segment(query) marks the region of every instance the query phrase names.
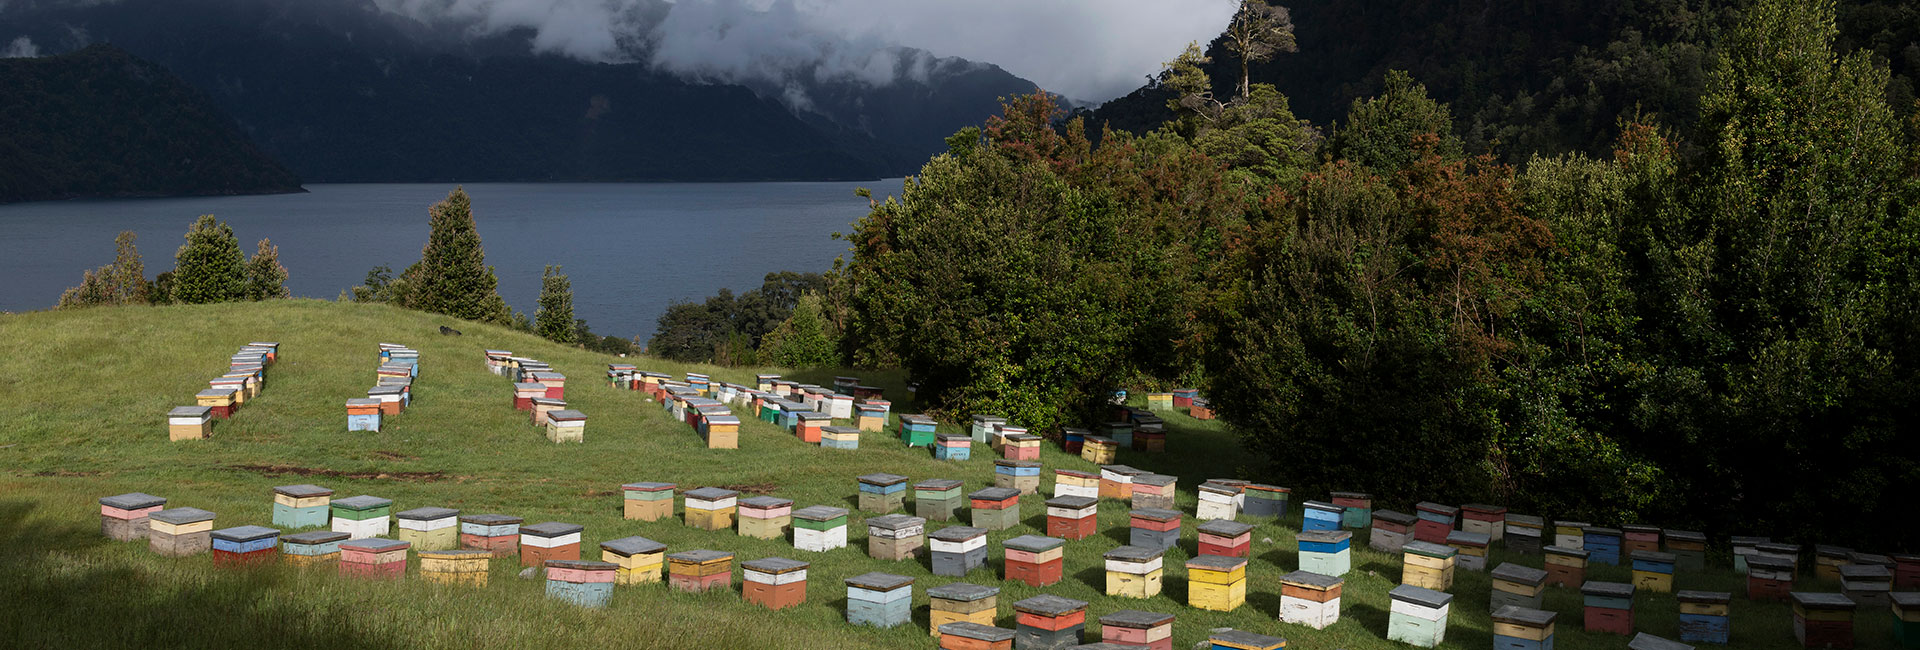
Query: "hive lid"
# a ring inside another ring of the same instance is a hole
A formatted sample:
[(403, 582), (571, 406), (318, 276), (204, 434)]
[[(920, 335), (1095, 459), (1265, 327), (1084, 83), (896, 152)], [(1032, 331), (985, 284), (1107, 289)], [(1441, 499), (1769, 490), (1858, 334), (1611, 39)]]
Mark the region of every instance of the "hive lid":
[(733, 558), (733, 553), (723, 551), (707, 549), (696, 549), (666, 555), (669, 560), (685, 563), (702, 564)]
[(378, 385), (366, 391), (369, 396), (382, 395), (399, 395), (404, 393), (405, 389), (401, 386), (389, 385)]
[(1002, 643), (1011, 642), (1015, 636), (1015, 631), (968, 621), (962, 621), (939, 625), (939, 633), (944, 636), (953, 636), (982, 641), (988, 643)]
[(1196, 527), (1198, 532), (1225, 537), (1237, 537), (1241, 535), (1249, 534), (1255, 526), (1232, 520), (1215, 519), (1202, 523)]
[(665, 544), (639, 536), (631, 536), (603, 542), (599, 545), (603, 550), (611, 551), (619, 555), (628, 556), (661, 552), (666, 548)]
[(1071, 599), (1049, 594), (1044, 594), (1012, 603), (1016, 611), (1048, 617), (1057, 617), (1084, 610), (1089, 604), (1085, 601)]
[(345, 400), (345, 406), (378, 406), (380, 403), (380, 399), (370, 398), (352, 398)]
[(943, 491), (958, 488), (964, 485), (963, 481), (951, 479), (928, 479), (916, 483), (913, 487), (916, 489), (923, 489), (937, 491)]
[(1066, 540), (1059, 538), (1028, 534), (1006, 540), (1002, 543), (1005, 548), (1029, 552), (1042, 552), (1063, 546)]
[(1345, 508), (1326, 502), (1310, 500), (1303, 503), (1305, 509), (1316, 510), (1330, 512), (1342, 512)]
[(1725, 604), (1730, 602), (1731, 592), (1719, 592), (1692, 590), (1681, 590), (1674, 595), (1678, 602), (1713, 604)]
[(1484, 547), (1490, 544), (1491, 538), (1489, 534), (1459, 530), (1449, 532), (1447, 539), (1449, 544), (1459, 544), (1467, 546)]
[(546, 415), (550, 420), (559, 421), (575, 421), (587, 419), (587, 415), (581, 411), (573, 409), (560, 409), (551, 411)]
[(1164, 555), (1164, 549), (1150, 547), (1126, 545), (1115, 548), (1103, 554), (1103, 558), (1107, 560), (1114, 560), (1126, 562), (1146, 562)]
[(1389, 593), (1391, 599), (1406, 602), (1433, 609), (1448, 605), (1454, 597), (1450, 594), (1444, 593), (1418, 586), (1403, 584), (1393, 588)]
[(1851, 548), (1834, 545), (1816, 544), (1814, 548), (1815, 555), (1829, 557), (1843, 558), (1853, 550)]
[(908, 477), (895, 474), (885, 473), (874, 473), (857, 477), (857, 480), (862, 483), (877, 485), (886, 486), (902, 483), (908, 480)]
[(1694, 650), (1694, 646), (1652, 635), (1642, 632), (1629, 642), (1627, 646), (1628, 650)]
[(1228, 629), (1223, 631), (1214, 632), (1210, 635), (1209, 640), (1230, 644), (1257, 648), (1284, 647), (1287, 639), (1244, 631)]
[(1416, 515), (1390, 510), (1381, 509), (1383, 510), (1375, 510), (1372, 514), (1372, 519), (1386, 521), (1392, 523), (1403, 525), (1413, 525), (1418, 519)]
[(1137, 485), (1145, 485), (1158, 487), (1170, 485), (1177, 482), (1177, 477), (1161, 474), (1151, 473), (1147, 473), (1133, 477), (1133, 483)]
[(1452, 516), (1457, 515), (1459, 509), (1455, 507), (1432, 502), (1421, 502), (1416, 505), (1417, 510)]
[(1499, 565), (1489, 574), (1492, 578), (1525, 585), (1534, 586), (1542, 584), (1548, 578), (1548, 573), (1544, 570), (1513, 563), (1507, 562)]
[(1306, 587), (1324, 591), (1343, 584), (1344, 580), (1340, 577), (1326, 575), (1308, 571), (1301, 570), (1284, 574), (1279, 580), (1284, 584)]
[(106, 497), (99, 499), (99, 504), (123, 510), (135, 510), (164, 505), (167, 500), (166, 498), (138, 492)]
[(459, 518), (461, 522), (487, 526), (519, 524), (524, 521), (522, 517), (500, 514), (476, 514), (474, 515), (464, 515)]
[(796, 418), (802, 420), (832, 420), (830, 414), (811, 411), (803, 411), (796, 414)]
[(348, 532), (324, 531), (311, 531), (285, 535), (279, 539), (283, 544), (304, 545), (317, 545), (348, 540), (351, 536)]
[(211, 414), (211, 406), (178, 406), (172, 408), (168, 413), (168, 417), (205, 417)]
[(528, 534), (538, 537), (556, 537), (584, 531), (583, 525), (559, 522), (544, 522), (539, 524), (523, 526), (519, 529), (522, 534)]
[(150, 519), (172, 524), (179, 525), (210, 521), (216, 518), (215, 513), (203, 509), (188, 507), (166, 509), (154, 512), (149, 515)]
[(807, 569), (811, 563), (780, 557), (769, 557), (744, 562), (741, 564), (742, 568), (770, 574), (780, 574)]
[(970, 499), (977, 499), (995, 501), (1000, 501), (1018, 497), (1020, 493), (1019, 489), (1000, 487), (989, 487), (974, 492), (968, 495)]
[(280, 536), (281, 531), (277, 529), (254, 525), (246, 525), (212, 531), (211, 537), (227, 541), (246, 542)]
[(517, 392), (522, 391), (529, 391), (544, 390), (546, 386), (537, 382), (515, 382), (513, 385)]
[(1542, 517), (1531, 515), (1508, 513), (1504, 520), (1509, 523), (1515, 523), (1537, 528), (1544, 527), (1544, 521)]
[(848, 586), (877, 591), (888, 591), (911, 586), (914, 581), (914, 577), (880, 572), (870, 572), (846, 579), (845, 582)]
[(999, 595), (1000, 591), (999, 587), (985, 586), (962, 582), (956, 582), (927, 589), (928, 597), (954, 601), (969, 602)]
[(1136, 517), (1153, 521), (1169, 521), (1177, 519), (1183, 516), (1181, 512), (1174, 510), (1155, 508), (1133, 508), (1130, 513), (1132, 517)]
[(1504, 514), (1507, 509), (1503, 506), (1485, 504), (1473, 503), (1461, 505), (1461, 509), (1478, 513), (1495, 514)]
[(996, 466), (1007, 467), (1036, 468), (1041, 466), (1040, 461), (1026, 460), (1019, 460), (999, 458), (994, 460)]
[(1635, 592), (1635, 588), (1633, 584), (1589, 580), (1582, 584), (1580, 590), (1583, 595), (1618, 598), (1631, 598)]
[(1372, 496), (1368, 493), (1362, 492), (1349, 492), (1335, 491), (1330, 493), (1331, 498), (1343, 499), (1370, 500)]
[(531, 403), (537, 406), (546, 406), (563, 407), (567, 404), (564, 400), (544, 397), (534, 397), (529, 399)]
[(1893, 592), (1889, 594), (1892, 602), (1904, 610), (1920, 610), (1920, 592), (1905, 591), (1903, 592)]
[(1802, 592), (1794, 591), (1789, 594), (1796, 605), (1805, 609), (1834, 610), (1850, 610), (1856, 608), (1856, 603), (1843, 594), (1830, 592)]
[(985, 423), (1006, 422), (1008, 418), (992, 415), (972, 415), (972, 422)]
[(1765, 570), (1773, 570), (1777, 571), (1794, 569), (1795, 565), (1793, 559), (1761, 555), (1754, 555), (1747, 558), (1748, 569), (1757, 568)]
[(966, 441), (970, 440), (969, 435), (962, 433), (937, 433), (935, 436), (936, 440), (944, 442), (947, 441)]
[(1061, 468), (1056, 468), (1054, 472), (1056, 476), (1070, 476), (1080, 478), (1089, 478), (1096, 479), (1100, 477), (1097, 472), (1088, 472), (1077, 470)]
[(715, 501), (723, 499), (736, 497), (741, 493), (737, 491), (716, 487), (702, 487), (687, 491), (684, 495), (686, 498), (707, 501)]
[(306, 498), (322, 496), (329, 496), (334, 494), (334, 490), (313, 484), (300, 484), (296, 485), (277, 486), (273, 488), (275, 493), (297, 498)]
[(1771, 542), (1770, 538), (1765, 536), (1731, 536), (1730, 543), (1735, 546), (1755, 546), (1759, 544)]
[(1668, 529), (1664, 531), (1664, 536), (1671, 541), (1680, 541), (1695, 542), (1704, 544), (1707, 540), (1706, 535), (1700, 532)]
[(676, 484), (672, 483), (658, 482), (636, 482), (621, 485), (623, 490), (644, 491), (652, 491), (669, 490), (675, 488)]
[(1041, 436), (1025, 433), (1013, 433), (1003, 436), (1006, 440), (1014, 442), (1029, 442), (1042, 440)]
[(1676, 556), (1672, 553), (1653, 551), (1635, 550), (1630, 553), (1629, 559), (1639, 561), (1643, 560), (1651, 562), (1671, 564), (1676, 561)]
[(1240, 490), (1230, 485), (1213, 481), (1207, 481), (1198, 485), (1197, 489), (1201, 491), (1225, 494), (1238, 494)]
[(1423, 541), (1410, 541), (1403, 545), (1402, 550), (1406, 553), (1438, 558), (1448, 558), (1453, 557), (1457, 554), (1457, 550), (1451, 547)]
[(198, 397), (213, 397), (233, 395), (237, 392), (235, 389), (227, 388), (221, 388), (219, 389), (212, 388), (199, 391), (196, 395)]
[(1102, 626), (1112, 626), (1137, 629), (1146, 629), (1172, 623), (1175, 617), (1169, 614), (1128, 609), (1116, 611), (1101, 617), (1099, 621)]
[(409, 549), (411, 546), (410, 542), (383, 538), (363, 538), (365, 539), (349, 540), (340, 542), (340, 548), (352, 548), (374, 553), (379, 553)]
[(458, 517), (460, 510), (442, 507), (421, 507), (400, 512), (395, 514), (398, 519), (419, 520), (436, 520), (454, 517)]
[(1768, 553), (1780, 554), (1798, 556), (1801, 550), (1801, 546), (1797, 544), (1768, 542), (1758, 544), (1754, 547), (1760, 551)]
[(950, 526), (933, 532), (929, 534), (929, 538), (945, 542), (961, 542), (984, 536), (988, 532), (982, 528), (963, 526)]
[(769, 509), (790, 506), (795, 502), (791, 499), (770, 496), (756, 496), (738, 500), (737, 504), (741, 507), (745, 507), (757, 509)]
[(927, 416), (914, 414), (899, 415), (899, 420), (904, 423), (919, 425), (932, 425), (936, 424), (935, 420)]
[(1542, 551), (1547, 554), (1585, 558), (1589, 557), (1590, 552), (1583, 549), (1577, 549), (1552, 545), (1542, 547)]
[(871, 528), (877, 528), (885, 530), (896, 530), (918, 526), (924, 526), (926, 522), (924, 518), (901, 514), (890, 514), (867, 519), (866, 524)]
[(331, 507), (357, 511), (391, 506), (393, 502), (389, 499), (367, 495), (360, 495), (352, 497), (331, 500)]
[(1055, 507), (1079, 510), (1091, 506), (1097, 505), (1098, 500), (1091, 497), (1069, 495), (1067, 496), (1060, 496), (1049, 499), (1043, 503), (1048, 507)]
[(826, 426), (821, 428), (823, 433), (838, 434), (859, 434), (860, 430), (854, 427), (840, 426)]
[(1890, 567), (1895, 565), (1894, 559), (1886, 555), (1860, 552), (1848, 553), (1848, 560), (1854, 564), (1876, 564)]
[(1099, 468), (1104, 472), (1110, 472), (1124, 476), (1136, 476), (1148, 473), (1147, 472), (1125, 465), (1103, 465)]
[(1662, 529), (1656, 526), (1641, 524), (1628, 524), (1621, 527), (1623, 531), (1628, 532), (1646, 534), (1659, 534)]
[(1616, 528), (1597, 526), (1588, 526), (1582, 529), (1584, 535), (1594, 535), (1613, 536), (1617, 537), (1622, 535), (1622, 531)]
[(1872, 564), (1851, 564), (1839, 566), (1839, 574), (1846, 579), (1869, 579), (1890, 580), (1893, 576), (1893, 572), (1884, 565)]
[(567, 560), (546, 560), (543, 565), (550, 569), (556, 568), (589, 571), (615, 571), (619, 568), (617, 564), (597, 561)]
[(1303, 542), (1334, 544), (1350, 540), (1352, 536), (1351, 531), (1339, 530), (1314, 530), (1310, 531), (1302, 531), (1296, 534), (1296, 541)]
[(1491, 614), (1492, 621), (1519, 625), (1532, 628), (1542, 628), (1553, 623), (1557, 616), (1556, 612), (1546, 611), (1506, 604)]
[(826, 521), (847, 516), (849, 511), (845, 508), (817, 505), (796, 510), (791, 514), (794, 518), (812, 521)]
[(1197, 556), (1186, 561), (1185, 566), (1190, 569), (1201, 569), (1219, 571), (1231, 571), (1246, 566), (1248, 562), (1246, 558), (1222, 556)]

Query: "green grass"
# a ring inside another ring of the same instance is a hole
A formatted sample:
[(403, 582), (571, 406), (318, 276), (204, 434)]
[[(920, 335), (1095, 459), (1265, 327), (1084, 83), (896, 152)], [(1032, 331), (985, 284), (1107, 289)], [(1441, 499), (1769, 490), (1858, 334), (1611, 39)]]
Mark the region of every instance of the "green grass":
[[(12, 371), (0, 379), (0, 621), (0, 637), (23, 647), (173, 647), (227, 645), (334, 648), (933, 648), (926, 631), (925, 588), (958, 580), (1000, 586), (1000, 625), (1013, 626), (1010, 602), (1045, 592), (1090, 601), (1088, 641), (1097, 640), (1097, 617), (1123, 608), (1176, 614), (1175, 648), (1188, 647), (1219, 626), (1285, 636), (1295, 648), (1386, 648), (1387, 591), (1399, 580), (1398, 558), (1366, 550), (1359, 532), (1339, 623), (1323, 631), (1278, 623), (1278, 576), (1296, 567), (1292, 533), (1299, 517), (1258, 523), (1247, 605), (1229, 614), (1188, 608), (1181, 562), (1196, 548), (1190, 515), (1181, 547), (1168, 554), (1163, 595), (1146, 601), (1105, 597), (1100, 555), (1126, 540), (1126, 505), (1109, 501), (1100, 506), (1101, 535), (1068, 544), (1064, 583), (1041, 590), (999, 581), (1001, 539), (1044, 530), (1041, 494), (1022, 499), (1023, 526), (991, 535), (990, 568), (960, 579), (932, 576), (924, 561), (894, 563), (867, 558), (861, 512), (849, 524), (849, 548), (816, 555), (786, 543), (690, 529), (676, 520), (646, 523), (622, 520), (619, 483), (654, 479), (695, 486), (771, 484), (798, 506), (854, 506), (857, 475), (885, 470), (914, 478), (963, 478), (968, 492), (992, 484), (992, 456), (983, 448), (968, 462), (941, 462), (870, 432), (856, 451), (821, 449), (757, 420), (743, 423), (739, 450), (705, 450), (696, 434), (635, 392), (613, 390), (602, 379), (609, 357), (556, 346), (524, 334), (381, 306), (298, 300), (258, 304), (116, 308), (0, 316)], [(437, 586), (414, 578), (385, 584), (341, 580), (328, 571), (216, 569), (207, 556), (170, 560), (98, 535), (96, 498), (139, 490), (219, 513), (217, 527), (270, 523), (271, 486), (304, 482), (395, 499), (397, 509), (438, 506), (584, 524), (583, 559), (597, 559), (597, 542), (637, 534), (661, 541), (672, 551), (711, 548), (735, 552), (737, 561), (777, 555), (813, 562), (806, 605), (774, 613), (742, 602), (737, 591), (684, 595), (661, 584), (620, 588), (605, 610), (584, 610), (544, 599), (540, 582), (517, 579), (517, 562), (498, 560), (486, 589)], [(262, 395), (203, 441), (168, 443), (163, 417), (220, 372), (232, 350), (252, 340), (280, 340), (283, 354)], [(551, 445), (511, 406), (508, 382), (484, 371), (481, 349), (502, 348), (550, 362), (569, 377), (568, 404), (589, 414), (585, 444)], [(1180, 477), (1180, 503), (1191, 514), (1194, 486), (1208, 478), (1235, 475), (1285, 485), (1286, 477), (1247, 475), (1255, 463), (1218, 424), (1165, 413), (1171, 431), (1167, 455), (1121, 453), (1120, 462)], [(376, 434), (345, 432), (342, 402), (373, 385), (377, 342), (406, 343), (422, 351), (415, 405)], [(844, 578), (875, 570), (915, 576), (915, 626), (875, 631), (844, 624)], [(1793, 648), (1788, 607), (1744, 602), (1737, 576), (1724, 568), (1680, 578), (1680, 587), (1733, 591), (1736, 648)], [(1490, 648), (1486, 575), (1460, 571), (1447, 648)], [(1580, 632), (1579, 594), (1554, 588), (1547, 605), (1562, 615), (1556, 644), (1566, 650), (1624, 648), (1624, 638)], [(1676, 605), (1669, 595), (1637, 599), (1638, 629), (1676, 637)], [(819, 370), (788, 375), (824, 385), (836, 374), (856, 374), (888, 389), (899, 413), (914, 412), (896, 373)], [(639, 368), (678, 375), (692, 369), (740, 384), (769, 369), (723, 369), (640, 358)], [(1860, 615), (1859, 648), (1892, 648), (1886, 612)], [(1094, 468), (1048, 446), (1042, 493), (1051, 493), (1051, 468)], [(1625, 568), (1596, 568), (1592, 578), (1626, 581)], [(466, 336), (442, 337), (440, 324), (456, 325)], [(1539, 567), (1537, 556), (1513, 560)]]

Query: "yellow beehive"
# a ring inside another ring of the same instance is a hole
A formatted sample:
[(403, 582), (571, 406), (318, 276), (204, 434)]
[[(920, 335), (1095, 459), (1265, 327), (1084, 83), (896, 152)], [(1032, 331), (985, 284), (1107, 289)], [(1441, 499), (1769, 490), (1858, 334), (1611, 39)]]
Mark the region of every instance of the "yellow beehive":
[(616, 565), (616, 584), (629, 585), (660, 582), (663, 574), (665, 545), (642, 537), (636, 536), (601, 542), (601, 560)]
[(1190, 606), (1217, 611), (1232, 611), (1244, 604), (1246, 593), (1246, 559), (1240, 558), (1213, 556), (1200, 556), (1187, 561), (1186, 565)]
[(302, 555), (282, 554), (281, 558), (284, 563), (295, 566), (333, 565), (339, 558), (339, 553), (335, 552), (322, 555)]
[(1150, 598), (1161, 593), (1163, 569), (1155, 569), (1145, 574), (1134, 574), (1116, 571), (1106, 571), (1106, 594), (1110, 596), (1137, 598)]
[(1454, 558), (1437, 558), (1411, 553), (1404, 554), (1402, 584), (1417, 586), (1438, 591), (1445, 591), (1451, 588), (1454, 575)]
[(488, 582), (491, 551), (483, 550), (464, 549), (458, 550), (419, 551), (421, 575), (430, 581), (445, 584), (462, 584), (476, 586), (486, 586)]
[(1694, 602), (1680, 601), (1679, 606), (1679, 613), (1685, 615), (1693, 615), (1716, 616), (1724, 617), (1729, 615), (1729, 602)]
[(705, 530), (724, 530), (730, 528), (733, 523), (734, 506), (715, 510), (707, 510), (689, 509), (685, 510), (686, 525)]

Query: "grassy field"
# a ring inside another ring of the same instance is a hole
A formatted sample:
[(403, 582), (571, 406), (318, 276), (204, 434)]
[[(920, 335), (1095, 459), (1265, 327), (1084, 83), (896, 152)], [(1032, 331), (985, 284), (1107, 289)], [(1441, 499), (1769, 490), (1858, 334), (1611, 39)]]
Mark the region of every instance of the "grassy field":
[[(1044, 592), (1089, 601), (1088, 641), (1098, 640), (1097, 617), (1124, 608), (1175, 614), (1175, 648), (1189, 647), (1220, 626), (1288, 637), (1291, 648), (1404, 648), (1385, 640), (1389, 589), (1399, 581), (1399, 558), (1364, 549), (1365, 531), (1357, 533), (1341, 621), (1323, 632), (1277, 622), (1278, 576), (1294, 569), (1297, 515), (1256, 528), (1247, 605), (1229, 614), (1188, 608), (1182, 561), (1196, 549), (1191, 515), (1181, 547), (1168, 553), (1164, 593), (1147, 601), (1104, 597), (1101, 553), (1125, 543), (1127, 507), (1114, 501), (1100, 506), (1101, 535), (1068, 544), (1064, 583), (1041, 590), (1000, 581), (1000, 540), (1044, 530), (1044, 495), (1022, 499), (1024, 526), (992, 534), (989, 568), (960, 579), (933, 576), (924, 561), (893, 563), (867, 558), (861, 512), (849, 524), (849, 547), (825, 553), (799, 552), (788, 543), (692, 529), (676, 521), (645, 523), (621, 519), (620, 483), (650, 480), (702, 485), (759, 486), (804, 505), (854, 506), (857, 475), (885, 470), (914, 478), (962, 478), (968, 491), (992, 485), (992, 456), (981, 448), (970, 462), (942, 462), (871, 432), (857, 451), (822, 449), (757, 420), (744, 423), (739, 450), (705, 450), (696, 434), (635, 392), (613, 390), (602, 380), (609, 357), (549, 344), (528, 335), (380, 306), (301, 300), (261, 304), (120, 308), (0, 316), (0, 334), (13, 369), (0, 383), (0, 638), (10, 647), (567, 648), (929, 648), (925, 588), (959, 580), (1001, 587), (1000, 626), (1013, 627), (1011, 602)], [(663, 542), (673, 551), (708, 548), (735, 552), (737, 561), (777, 555), (812, 562), (808, 602), (797, 609), (773, 613), (745, 603), (734, 591), (688, 596), (660, 584), (620, 588), (606, 610), (584, 610), (544, 598), (540, 581), (519, 579), (517, 562), (498, 559), (486, 589), (439, 586), (416, 579), (378, 583), (341, 580), (330, 571), (216, 569), (207, 555), (172, 560), (99, 536), (96, 498), (140, 490), (219, 513), (216, 527), (271, 523), (272, 486), (304, 482), (394, 499), (396, 509), (437, 506), (583, 524), (583, 559), (598, 559), (597, 542), (637, 534)], [(163, 416), (219, 374), (232, 350), (252, 340), (280, 340), (283, 352), (262, 395), (203, 441), (168, 443)], [(584, 445), (552, 445), (511, 405), (509, 384), (484, 369), (482, 349), (502, 348), (545, 360), (570, 377), (568, 404), (590, 415)], [(1171, 430), (1167, 455), (1121, 454), (1119, 462), (1178, 476), (1182, 508), (1192, 513), (1195, 485), (1208, 478), (1235, 476), (1285, 485), (1286, 477), (1249, 474), (1253, 463), (1224, 428), (1177, 414), (1163, 414)], [(345, 432), (342, 402), (373, 385), (377, 342), (406, 343), (422, 351), (413, 407), (376, 434)], [(915, 576), (915, 626), (876, 631), (846, 625), (844, 578), (875, 570)], [(1730, 569), (1680, 577), (1680, 587), (1734, 591), (1734, 648), (1794, 648), (1788, 607), (1747, 603)], [(1445, 647), (1490, 648), (1486, 574), (1461, 571)], [(1564, 650), (1624, 648), (1625, 638), (1580, 632), (1580, 597), (1573, 590), (1553, 589), (1547, 607), (1562, 613), (1556, 645)], [(1638, 629), (1676, 637), (1676, 604), (1670, 596), (1637, 598)], [(768, 370), (701, 367), (642, 358), (630, 360), (643, 369), (676, 374), (694, 370), (741, 384)], [(1886, 612), (1862, 612), (1858, 648), (1892, 648)], [(1093, 465), (1045, 448), (1043, 494), (1051, 494), (1051, 468), (1093, 469)], [(913, 413), (896, 374), (862, 372), (896, 399), (895, 413)], [(844, 371), (820, 370), (789, 375), (823, 385)], [(1600, 567), (1590, 577), (1626, 581), (1627, 569)], [(1539, 558), (1496, 554), (1490, 565), (1508, 559), (1539, 567)], [(466, 336), (440, 336), (440, 324), (455, 324)], [(1808, 578), (1801, 589), (1837, 590)]]

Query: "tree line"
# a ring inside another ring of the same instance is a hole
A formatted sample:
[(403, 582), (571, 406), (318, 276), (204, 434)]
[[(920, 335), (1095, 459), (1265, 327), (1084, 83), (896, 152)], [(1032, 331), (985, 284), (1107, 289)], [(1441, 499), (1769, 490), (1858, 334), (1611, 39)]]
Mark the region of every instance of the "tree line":
[(176, 251), (174, 269), (148, 280), (133, 231), (123, 231), (115, 238), (116, 256), (112, 263), (83, 273), (82, 283), (63, 292), (57, 307), (67, 309), (109, 305), (150, 304), (197, 304), (286, 298), (290, 295), (285, 285), (289, 272), (278, 262), (278, 248), (262, 238), (251, 258), (245, 256), (231, 227), (210, 215), (202, 215), (191, 225), (185, 236), (187, 242)]

